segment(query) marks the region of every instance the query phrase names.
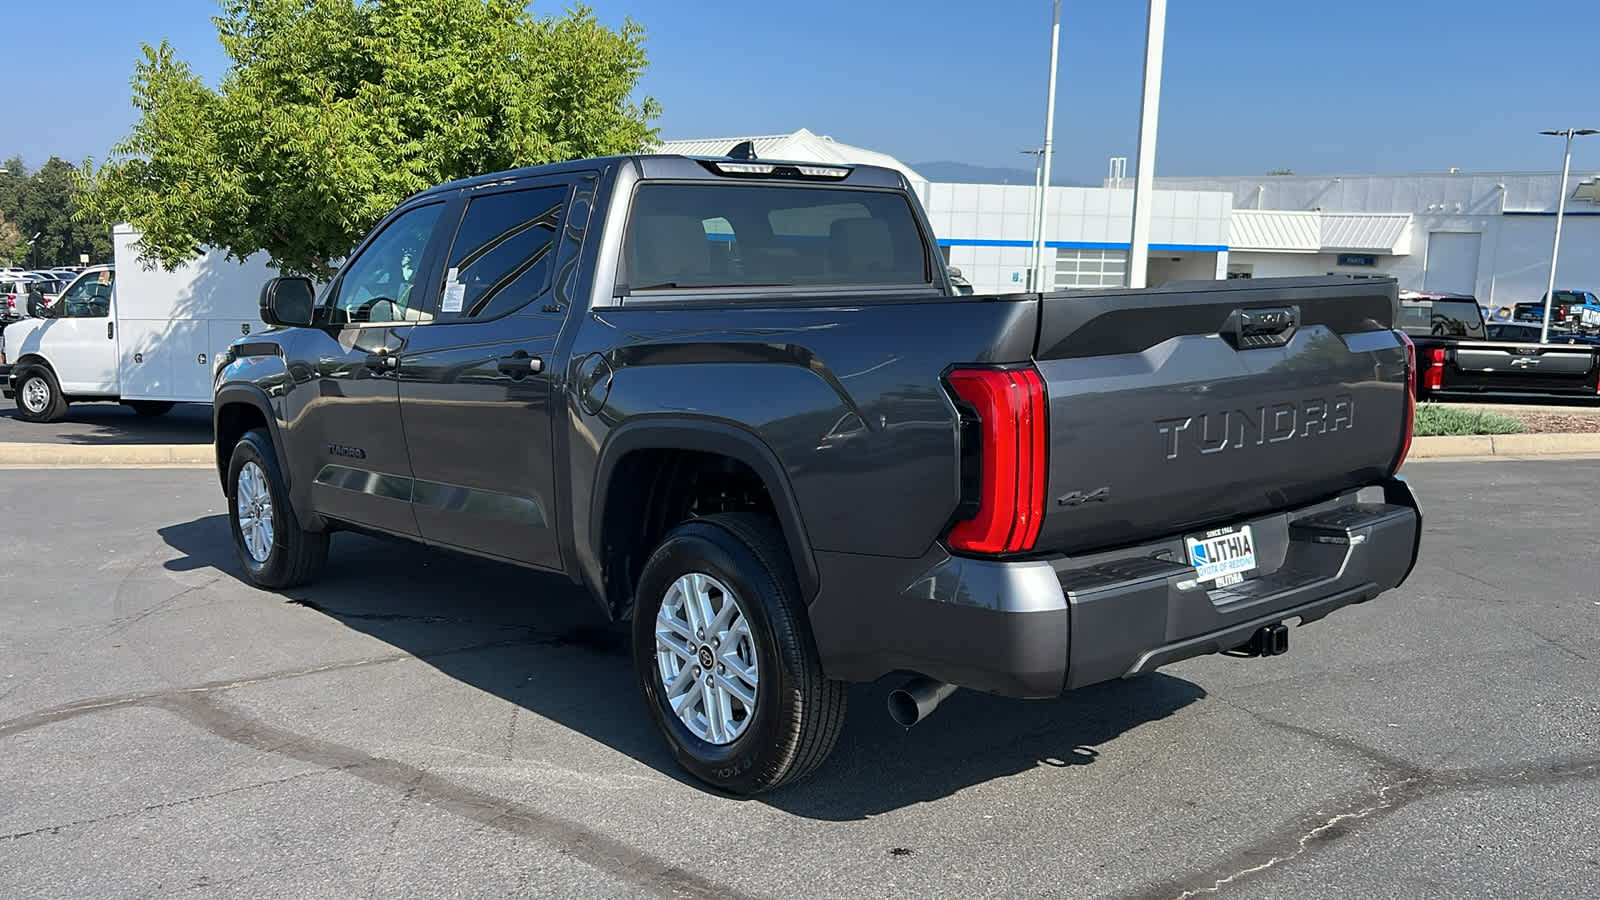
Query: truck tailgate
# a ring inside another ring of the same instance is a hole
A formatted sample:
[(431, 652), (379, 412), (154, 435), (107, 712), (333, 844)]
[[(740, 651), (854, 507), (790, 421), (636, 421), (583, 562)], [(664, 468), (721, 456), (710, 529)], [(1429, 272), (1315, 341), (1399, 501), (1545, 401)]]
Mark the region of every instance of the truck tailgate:
[(1445, 389), (1459, 388), (1540, 391), (1593, 387), (1596, 382), (1596, 347), (1580, 344), (1547, 344), (1488, 342), (1457, 342), (1452, 349), (1454, 369), (1445, 383)]
[(1299, 278), (1179, 284), (1148, 291), (1076, 292), (1044, 295), (1035, 359), (1049, 394), (1050, 463), (1044, 520), (1036, 549), (1077, 553), (1226, 525), (1237, 519), (1305, 503), (1378, 481), (1392, 470), (1405, 436), (1408, 379), (1405, 344), (1395, 330), (1396, 290), (1393, 281)]

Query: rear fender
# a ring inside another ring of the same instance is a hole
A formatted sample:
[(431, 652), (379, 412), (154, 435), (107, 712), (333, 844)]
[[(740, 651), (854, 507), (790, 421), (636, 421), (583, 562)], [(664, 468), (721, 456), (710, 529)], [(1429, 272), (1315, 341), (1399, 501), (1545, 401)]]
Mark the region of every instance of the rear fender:
[(578, 553), (582, 578), (605, 603), (601, 565), (604, 518), (611, 483), (618, 463), (633, 451), (658, 449), (695, 451), (725, 456), (745, 464), (762, 480), (771, 499), (806, 602), (817, 594), (819, 580), (816, 563), (792, 486), (776, 454), (758, 435), (736, 425), (689, 416), (653, 415), (626, 423), (611, 432), (599, 455), (593, 494), (590, 499), (587, 534), (576, 536), (588, 544)]

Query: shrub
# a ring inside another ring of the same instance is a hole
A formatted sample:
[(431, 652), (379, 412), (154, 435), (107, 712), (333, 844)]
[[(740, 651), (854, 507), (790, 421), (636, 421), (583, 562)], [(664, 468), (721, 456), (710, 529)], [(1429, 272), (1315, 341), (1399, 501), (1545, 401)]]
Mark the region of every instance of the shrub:
[(1434, 403), (1424, 403), (1417, 406), (1415, 424), (1415, 435), (1419, 437), (1503, 434), (1519, 433), (1525, 430), (1523, 424), (1515, 419), (1495, 413)]

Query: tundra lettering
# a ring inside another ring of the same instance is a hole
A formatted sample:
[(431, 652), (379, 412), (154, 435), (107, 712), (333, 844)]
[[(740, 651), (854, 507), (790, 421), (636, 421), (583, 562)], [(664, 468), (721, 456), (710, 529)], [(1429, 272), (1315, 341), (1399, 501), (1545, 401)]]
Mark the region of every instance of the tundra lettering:
[(1202, 455), (1214, 454), (1230, 448), (1237, 449), (1245, 447), (1247, 443), (1257, 446), (1283, 442), (1298, 437), (1307, 438), (1353, 429), (1354, 400), (1351, 395), (1336, 395), (1330, 403), (1320, 398), (1293, 403), (1287, 402), (1258, 407), (1253, 413), (1238, 409), (1156, 421), (1157, 431), (1161, 435), (1166, 460), (1178, 459), (1182, 450), (1184, 433), (1192, 433), (1195, 449)]

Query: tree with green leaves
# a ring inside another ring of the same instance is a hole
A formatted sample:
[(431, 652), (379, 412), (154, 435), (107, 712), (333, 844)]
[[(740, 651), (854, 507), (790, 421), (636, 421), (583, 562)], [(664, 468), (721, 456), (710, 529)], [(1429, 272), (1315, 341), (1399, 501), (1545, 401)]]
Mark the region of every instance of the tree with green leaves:
[(231, 65), (215, 90), (202, 83), (167, 43), (145, 47), (131, 83), (140, 120), (108, 161), (83, 181), (88, 216), (130, 223), (142, 233), (141, 255), (173, 269), (211, 245), (240, 260), (262, 250), (285, 272), (323, 277), (392, 206), (414, 192), (445, 181), (515, 167), (639, 150), (655, 140), (659, 106), (652, 98), (631, 99), (646, 65), (642, 28), (630, 21), (614, 31), (602, 24), (582, 5), (559, 16), (534, 16), (521, 0), (225, 0), (215, 22)]
[(107, 261), (111, 254), (110, 226), (78, 208), (74, 187), (78, 173), (73, 165), (53, 156), (36, 171), (30, 172), (19, 157), (13, 157), (0, 164), (0, 178), (0, 259), (9, 265), (48, 267), (79, 264), (81, 255), (87, 254), (93, 262)]

